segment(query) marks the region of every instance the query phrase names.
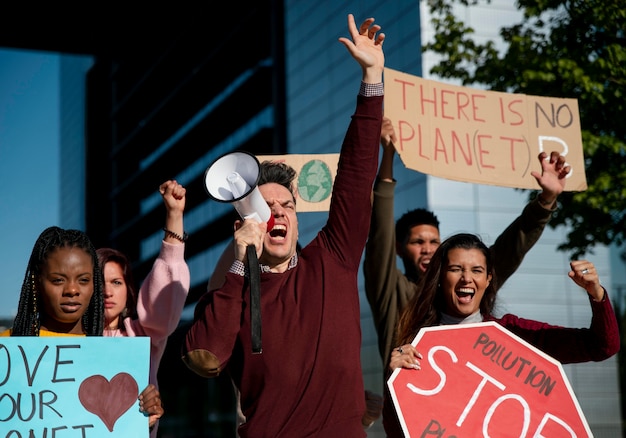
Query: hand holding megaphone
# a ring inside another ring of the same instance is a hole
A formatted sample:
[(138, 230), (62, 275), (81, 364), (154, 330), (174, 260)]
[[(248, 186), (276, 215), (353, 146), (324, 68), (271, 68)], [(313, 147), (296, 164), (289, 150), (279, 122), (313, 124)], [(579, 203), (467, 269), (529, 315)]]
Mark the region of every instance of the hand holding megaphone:
[(226, 153), (215, 160), (205, 172), (205, 187), (208, 194), (211, 198), (219, 202), (231, 203), (242, 219), (254, 219), (260, 222), (267, 222), (268, 231), (272, 229), (274, 224), (274, 219), (270, 209), (257, 187), (260, 171), (260, 163), (254, 155), (244, 151)]
[[(260, 163), (254, 155), (243, 151), (224, 154), (219, 158), (205, 171), (205, 187), (210, 197), (219, 202), (226, 202), (232, 204), (242, 219), (254, 219), (260, 222), (267, 222), (267, 231), (271, 230), (274, 225), (274, 219), (270, 209), (257, 187), (260, 173)], [(250, 302), (252, 351), (257, 354), (262, 352), (261, 337), (260, 292), (259, 268), (255, 245), (249, 244), (247, 248), (250, 280)]]

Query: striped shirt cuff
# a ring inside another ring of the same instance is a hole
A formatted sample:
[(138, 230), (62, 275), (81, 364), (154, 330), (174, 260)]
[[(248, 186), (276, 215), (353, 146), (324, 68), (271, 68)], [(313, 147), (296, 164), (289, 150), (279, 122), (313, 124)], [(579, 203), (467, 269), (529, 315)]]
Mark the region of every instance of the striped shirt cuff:
[(234, 260), (229, 270), (230, 273), (233, 273), (243, 277), (246, 276), (247, 272), (245, 264), (242, 261), (238, 260)]
[(359, 94), (365, 97), (384, 96), (384, 90), (383, 83), (372, 84), (370, 83), (361, 82)]

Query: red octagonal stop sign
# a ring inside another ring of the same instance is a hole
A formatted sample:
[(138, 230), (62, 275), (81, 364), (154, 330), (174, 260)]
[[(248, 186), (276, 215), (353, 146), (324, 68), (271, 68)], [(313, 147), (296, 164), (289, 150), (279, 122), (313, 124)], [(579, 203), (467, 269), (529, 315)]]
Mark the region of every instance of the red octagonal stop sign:
[(591, 431), (560, 363), (494, 322), (430, 327), (421, 330), (412, 343), (422, 355), (421, 370), (396, 369), (387, 383), (405, 435), (413, 437), (592, 437)]

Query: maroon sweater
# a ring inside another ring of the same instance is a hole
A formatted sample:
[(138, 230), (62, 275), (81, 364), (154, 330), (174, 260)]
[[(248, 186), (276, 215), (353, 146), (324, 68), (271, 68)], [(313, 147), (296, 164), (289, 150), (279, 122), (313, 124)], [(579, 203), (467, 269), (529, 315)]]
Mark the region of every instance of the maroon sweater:
[[(507, 314), (500, 318), (489, 316), (482, 319), (486, 321), (495, 321), (529, 343), (563, 364), (605, 360), (617, 353), (620, 348), (620, 334), (616, 316), (608, 296), (602, 302), (590, 301), (592, 312), (592, 320), (589, 328), (570, 328), (552, 325), (542, 322), (521, 318), (512, 314)], [(389, 387), (385, 386), (385, 398), (383, 412), (383, 422), (388, 438), (400, 438), (404, 437), (389, 391)], [(426, 415), (422, 410), (416, 409), (417, 415)]]
[(247, 422), (239, 428), (240, 437), (366, 437), (361, 421), (365, 408), (360, 352), (361, 343), (360, 314), (357, 274), (369, 227), (372, 185), (377, 171), (383, 97), (368, 97), (358, 96), (357, 107), (343, 142), (327, 224), (310, 243), (300, 251), (297, 265), (283, 273), (261, 273), (262, 354), (252, 354), (248, 279), (229, 272), (222, 288), (205, 294), (196, 308), (196, 320), (187, 335), (182, 355), (195, 350), (206, 350), (218, 357), (222, 369), (228, 372), (241, 392), (241, 406)]

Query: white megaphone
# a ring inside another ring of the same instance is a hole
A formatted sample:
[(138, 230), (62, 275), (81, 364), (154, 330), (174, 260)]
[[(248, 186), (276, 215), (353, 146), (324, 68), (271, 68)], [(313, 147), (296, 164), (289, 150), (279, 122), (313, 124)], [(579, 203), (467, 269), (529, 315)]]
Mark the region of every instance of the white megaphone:
[(267, 222), (267, 231), (272, 230), (274, 223), (274, 218), (269, 207), (257, 187), (260, 171), (260, 164), (258, 160), (253, 154), (243, 151), (225, 153), (215, 160), (207, 169), (205, 173), (205, 187), (210, 198), (219, 202), (231, 203), (242, 218), (247, 219), (251, 218), (261, 222)]

